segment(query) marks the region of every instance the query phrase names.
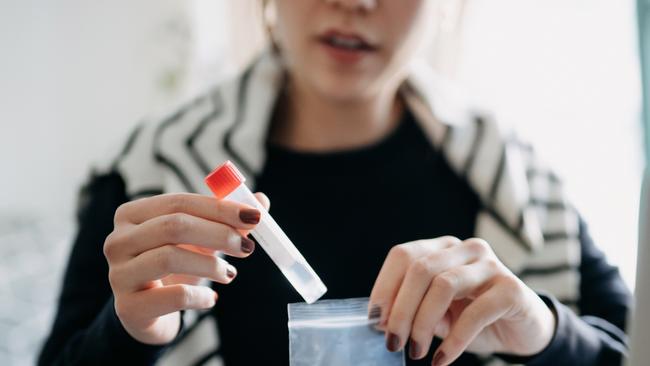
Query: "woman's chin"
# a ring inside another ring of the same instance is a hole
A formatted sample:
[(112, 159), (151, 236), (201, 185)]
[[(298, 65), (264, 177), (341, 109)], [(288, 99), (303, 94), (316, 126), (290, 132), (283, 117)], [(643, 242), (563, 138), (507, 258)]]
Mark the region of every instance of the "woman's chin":
[(373, 92), (368, 81), (363, 79), (337, 78), (336, 77), (323, 80), (317, 83), (317, 89), (320, 95), (330, 100), (343, 103), (365, 100), (373, 95)]

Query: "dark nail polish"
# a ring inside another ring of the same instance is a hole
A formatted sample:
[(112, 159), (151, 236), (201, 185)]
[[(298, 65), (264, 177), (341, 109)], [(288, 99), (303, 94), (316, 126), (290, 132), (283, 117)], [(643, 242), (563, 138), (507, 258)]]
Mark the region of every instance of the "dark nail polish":
[(247, 253), (251, 253), (255, 250), (255, 245), (254, 241), (246, 237), (242, 237), (241, 242), (241, 248), (242, 252)]
[(391, 352), (395, 352), (399, 350), (400, 342), (400, 340), (398, 336), (392, 333), (388, 333), (388, 336), (386, 341), (386, 345), (387, 349)]
[(227, 277), (230, 279), (232, 279), (236, 276), (237, 272), (236, 272), (235, 268), (229, 265), (227, 268), (226, 273)]
[(433, 366), (442, 366), (444, 361), (445, 355), (441, 350), (437, 350), (433, 358)]
[(412, 339), (411, 339), (409, 343), (409, 357), (413, 360), (417, 360), (420, 355), (421, 351), (421, 347), (420, 346), (417, 342)]
[(380, 319), (381, 317), (381, 307), (380, 307), (377, 305), (372, 305), (372, 306), (368, 314), (368, 319)]
[(261, 214), (259, 210), (255, 209), (249, 209), (248, 208), (240, 210), (239, 216), (241, 221), (247, 224), (255, 224), (259, 223), (261, 216)]

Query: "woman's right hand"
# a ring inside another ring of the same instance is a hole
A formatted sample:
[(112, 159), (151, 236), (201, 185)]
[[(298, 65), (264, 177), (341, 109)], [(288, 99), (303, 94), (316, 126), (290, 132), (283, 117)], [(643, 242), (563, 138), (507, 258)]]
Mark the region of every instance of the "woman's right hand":
[[(216, 303), (217, 293), (209, 287), (198, 285), (202, 277), (226, 285), (235, 278), (237, 270), (218, 255), (221, 251), (227, 255), (243, 258), (251, 254), (256, 244), (246, 236), (260, 220), (260, 212), (253, 207), (197, 194), (180, 193), (154, 196), (125, 203), (116, 210), (113, 231), (104, 242), (104, 254), (109, 264), (109, 280), (114, 296), (115, 311), (126, 331), (135, 339), (145, 344), (167, 344), (176, 337), (180, 324), (180, 310), (211, 308)], [(268, 210), (269, 200), (263, 193), (256, 193), (257, 198)]]

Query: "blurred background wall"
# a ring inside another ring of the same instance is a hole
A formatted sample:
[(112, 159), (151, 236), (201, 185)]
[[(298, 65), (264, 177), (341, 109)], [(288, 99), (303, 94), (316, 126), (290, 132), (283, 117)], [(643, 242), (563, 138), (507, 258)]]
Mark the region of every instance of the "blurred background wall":
[[(236, 71), (264, 44), (256, 0), (115, 0), (108, 2), (73, 0), (0, 0), (0, 235), (0, 365), (31, 364), (54, 310), (53, 306), (74, 227), (75, 195), (92, 161), (99, 159), (142, 117), (182, 99)], [(440, 3), (433, 45), (425, 54), (433, 66), (465, 87), (475, 98), (535, 143), (544, 158), (564, 177), (576, 204), (586, 218), (596, 241), (621, 268), (627, 282), (633, 287), (641, 159), (640, 106), (634, 6), (632, 0), (432, 0)]]
[(183, 98), (201, 78), (201, 73), (232, 68), (235, 61), (223, 56), (229, 32), (228, 1), (148, 0), (127, 1), (43, 0), (0, 0), (0, 168), (2, 180), (0, 192), (0, 365), (31, 365), (43, 336), (49, 327), (62, 273), (74, 230), (75, 193), (88, 174), (90, 163), (100, 158), (147, 113)]

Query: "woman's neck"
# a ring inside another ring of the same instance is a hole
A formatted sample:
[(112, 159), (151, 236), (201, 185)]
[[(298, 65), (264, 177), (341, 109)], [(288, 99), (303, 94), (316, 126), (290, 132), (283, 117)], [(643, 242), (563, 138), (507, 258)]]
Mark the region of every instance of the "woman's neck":
[(403, 104), (398, 96), (397, 87), (385, 91), (371, 98), (349, 101), (331, 100), (299, 86), (289, 82), (280, 99), (275, 114), (270, 138), (273, 142), (292, 149), (301, 151), (324, 152), (351, 149), (369, 145), (380, 140), (394, 129), (400, 121), (403, 109)]

